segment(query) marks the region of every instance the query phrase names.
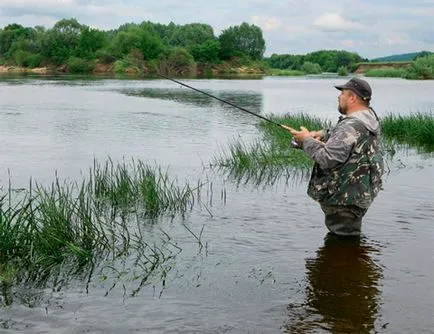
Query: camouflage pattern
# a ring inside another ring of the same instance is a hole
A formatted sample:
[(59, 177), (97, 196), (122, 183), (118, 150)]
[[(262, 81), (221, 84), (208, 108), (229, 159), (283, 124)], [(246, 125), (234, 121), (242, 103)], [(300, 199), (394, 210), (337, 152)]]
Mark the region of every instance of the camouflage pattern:
[(321, 163), (321, 159), (317, 159), (313, 169), (308, 189), (309, 196), (322, 204), (336, 206), (345, 206), (354, 205), (361, 208), (368, 208), (382, 187), (382, 176), (384, 172), (384, 166), (382, 156), (380, 150), (379, 135), (368, 130), (362, 121), (356, 118), (346, 117), (338, 122), (337, 126), (325, 134), (323, 141), (326, 142), (330, 137), (334, 137), (334, 142), (342, 143), (342, 152), (340, 152), (338, 143), (333, 151), (328, 153), (334, 155), (335, 164), (330, 168), (323, 168), (328, 166), (324, 163)]
[(361, 229), (362, 217), (366, 214), (367, 210), (366, 208), (361, 208), (357, 206), (353, 205), (345, 206), (341, 206), (329, 205), (321, 204), (321, 208), (325, 215), (325, 224), (328, 229), (335, 234), (345, 236), (355, 236), (360, 235)]

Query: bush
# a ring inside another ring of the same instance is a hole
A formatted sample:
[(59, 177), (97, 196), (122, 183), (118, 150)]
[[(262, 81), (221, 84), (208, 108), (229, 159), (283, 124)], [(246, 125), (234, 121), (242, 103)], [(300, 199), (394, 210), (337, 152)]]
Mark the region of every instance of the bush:
[(196, 64), (193, 57), (186, 49), (177, 47), (175, 48), (167, 49), (159, 56), (158, 61), (158, 72), (168, 74), (194, 74), (196, 71)]
[(67, 64), (68, 72), (71, 73), (88, 73), (92, 72), (95, 67), (95, 65), (94, 61), (90, 61), (83, 59), (75, 57), (70, 57), (68, 60)]
[(127, 69), (130, 66), (126, 62), (122, 60), (117, 60), (114, 65), (114, 69), (115, 73), (121, 74), (125, 73)]
[(405, 76), (405, 78), (410, 79), (434, 79), (434, 54), (432, 55), (427, 56), (419, 58), (418, 58), (413, 62), (411, 66), (408, 70)]
[(301, 68), (301, 70), (305, 72), (307, 74), (320, 74), (322, 71), (321, 67), (319, 64), (310, 62), (304, 62)]
[(40, 66), (41, 62), (42, 62), (43, 58), (40, 54), (36, 54), (20, 50), (15, 53), (14, 59), (15, 57), (15, 63), (20, 66), (26, 67), (33, 68)]
[(210, 40), (198, 45), (194, 45), (190, 48), (190, 52), (193, 56), (195, 60), (195, 61), (202, 62), (207, 62), (216, 63), (220, 60), (219, 59), (220, 44), (218, 40)]
[(348, 75), (348, 71), (347, 67), (343, 66), (339, 67), (338, 71), (338, 75), (341, 76), (346, 76)]
[(96, 58), (101, 62), (105, 64), (110, 64), (116, 61), (117, 57), (111, 52), (107, 50), (103, 49), (102, 50), (98, 50), (96, 53)]

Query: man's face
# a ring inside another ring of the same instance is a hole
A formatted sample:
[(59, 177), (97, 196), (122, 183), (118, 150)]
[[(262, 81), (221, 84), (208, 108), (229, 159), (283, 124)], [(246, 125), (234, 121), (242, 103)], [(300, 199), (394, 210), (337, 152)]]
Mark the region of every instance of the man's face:
[(344, 91), (343, 89), (338, 97), (338, 110), (340, 114), (346, 115), (348, 108), (349, 99), (352, 94), (351, 91), (344, 89)]

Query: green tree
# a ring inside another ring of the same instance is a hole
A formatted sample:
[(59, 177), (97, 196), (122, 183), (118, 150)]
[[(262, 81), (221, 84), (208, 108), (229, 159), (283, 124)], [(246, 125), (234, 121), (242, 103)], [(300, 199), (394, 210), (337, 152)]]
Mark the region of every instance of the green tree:
[(296, 70), (300, 70), (303, 63), (303, 57), (299, 55), (281, 54), (272, 54), (271, 57), (265, 59), (265, 61), (270, 67), (274, 68), (283, 69)]
[(64, 19), (57, 22), (52, 29), (47, 32), (44, 36), (42, 49), (43, 55), (58, 64), (66, 63), (67, 60), (74, 55), (79, 42), (81, 33), (83, 26), (75, 19)]
[(92, 29), (88, 27), (84, 27), (80, 35), (75, 53), (76, 56), (80, 58), (92, 59), (95, 58), (95, 55), (98, 50), (103, 48), (107, 45), (108, 41), (106, 34), (96, 29)]
[(143, 53), (144, 59), (148, 60), (157, 58), (164, 48), (162, 44), (161, 40), (158, 35), (154, 35), (149, 32), (142, 29), (138, 27), (134, 27), (126, 30), (120, 31), (115, 37), (113, 41), (113, 48), (118, 52), (118, 56), (123, 56), (128, 54), (135, 49), (139, 50)]
[(418, 58), (412, 63), (405, 76), (408, 79), (434, 79), (434, 54), (429, 55), (424, 57)]
[(209, 40), (215, 40), (213, 29), (210, 25), (206, 24), (196, 23), (191, 23), (178, 27), (173, 33), (169, 42), (170, 45), (184, 47), (188, 48), (189, 47), (202, 44)]
[(21, 25), (17, 24), (9, 24), (4, 29), (0, 30), (0, 56), (6, 56), (7, 59), (13, 57), (13, 53), (19, 49), (16, 45), (12, 51), (11, 49), (15, 43), (18, 43), (30, 39), (35, 36), (35, 31), (31, 28), (26, 28)]
[(319, 65), (323, 71), (330, 72), (337, 72), (340, 67), (345, 67), (350, 71), (354, 71), (358, 65), (356, 64), (365, 60), (357, 54), (345, 51), (329, 50), (321, 50), (303, 55), (288, 55), (290, 54), (280, 55), (274, 54), (265, 61), (273, 68), (300, 70), (305, 62), (315, 63)]
[(221, 49), (220, 56), (223, 59), (229, 59), (233, 57), (246, 55), (255, 60), (262, 59), (265, 49), (265, 41), (262, 34), (262, 30), (258, 27), (254, 25), (250, 25), (244, 22), (239, 26), (234, 26), (224, 30), (219, 37)]
[(220, 44), (218, 40), (207, 40), (207, 41), (201, 44), (192, 46), (189, 50), (190, 52), (193, 56), (195, 60), (195, 61), (202, 62), (211, 62), (213, 63), (218, 62), (219, 58), (220, 46)]
[(425, 57), (430, 55), (434, 53), (433, 52), (427, 51), (423, 51), (419, 52), (415, 57), (414, 60), (417, 60), (419, 58)]
[(322, 72), (321, 67), (319, 64), (307, 61), (305, 62), (304, 62), (301, 68), (301, 70), (307, 74), (318, 74)]

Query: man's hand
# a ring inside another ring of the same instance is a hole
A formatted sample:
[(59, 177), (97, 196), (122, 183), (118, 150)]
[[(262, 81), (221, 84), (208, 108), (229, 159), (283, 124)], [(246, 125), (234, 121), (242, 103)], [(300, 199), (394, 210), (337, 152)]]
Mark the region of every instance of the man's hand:
[(309, 137), (313, 137), (313, 135), (309, 131), (308, 129), (304, 127), (300, 127), (300, 131), (298, 131), (290, 127), (285, 125), (281, 125), (281, 127), (289, 131), (292, 135), (294, 139), (297, 143), (302, 143), (305, 138)]
[(291, 131), (291, 133), (298, 144), (303, 142), (305, 138), (312, 137), (311, 132), (306, 128), (302, 126), (300, 127), (300, 131), (295, 130)]
[(312, 131), (310, 132), (311, 136), (315, 139), (320, 140), (324, 137), (324, 133), (321, 129), (320, 131)]
[(311, 137), (317, 140), (321, 140), (323, 138), (324, 134), (322, 130), (318, 131), (310, 131), (306, 128), (304, 127), (300, 127), (300, 131), (296, 130), (293, 128), (286, 125), (281, 124), (281, 127), (289, 131), (293, 136), (295, 140), (299, 143), (301, 143), (305, 138), (310, 137)]

